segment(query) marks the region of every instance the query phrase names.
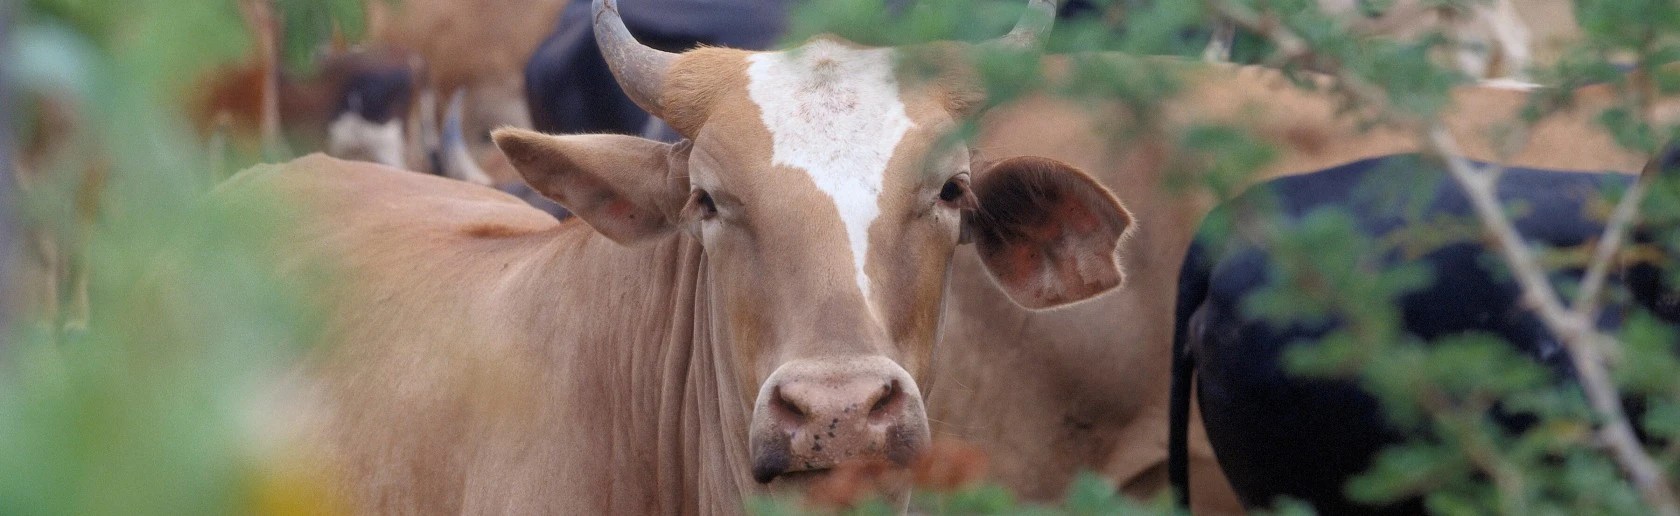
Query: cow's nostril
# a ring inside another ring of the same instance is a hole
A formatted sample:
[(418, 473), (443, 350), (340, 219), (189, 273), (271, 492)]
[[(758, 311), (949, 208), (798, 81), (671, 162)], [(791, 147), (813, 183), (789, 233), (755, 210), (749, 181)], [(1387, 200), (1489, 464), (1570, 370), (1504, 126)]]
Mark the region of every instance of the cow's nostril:
[(806, 417), (806, 411), (797, 403), (783, 395), (781, 385), (773, 388), (772, 395), (773, 404), (782, 412), (785, 418), (794, 422), (803, 422)]
[(869, 414), (871, 418), (878, 418), (886, 415), (888, 411), (894, 408), (903, 395), (898, 380), (895, 379), (882, 386), (877, 398), (871, 406)]

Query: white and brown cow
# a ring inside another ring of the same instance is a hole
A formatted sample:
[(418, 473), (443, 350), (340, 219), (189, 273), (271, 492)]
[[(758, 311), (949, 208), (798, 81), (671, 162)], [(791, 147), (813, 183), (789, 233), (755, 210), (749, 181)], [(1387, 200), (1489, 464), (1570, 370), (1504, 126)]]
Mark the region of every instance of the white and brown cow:
[[(1451, 62), (1462, 72), (1472, 77), (1525, 79), (1534, 61), (1536, 42), (1546, 45), (1542, 53), (1546, 64), (1555, 57), (1554, 45), (1557, 39), (1574, 39), (1576, 31), (1567, 3), (1556, 0), (1524, 0), (1519, 8), (1513, 0), (1482, 0), (1456, 5), (1416, 0), (1398, 0), (1387, 2), (1370, 2), (1366, 0), (1316, 0), (1317, 8), (1324, 14), (1347, 23), (1349, 31), (1359, 35), (1392, 38), (1404, 41), (1420, 41), (1424, 36), (1439, 33), (1452, 43)], [(1236, 31), (1229, 22), (1216, 23), (1213, 37), (1203, 54), (1204, 60), (1228, 61)], [(1530, 29), (1531, 21), (1538, 21), (1538, 32)], [(1557, 17), (1570, 17), (1568, 21), (1560, 23)]]
[[(496, 132), (496, 142), (531, 185), (575, 211), (581, 221), (559, 223), (509, 196), (465, 183), (318, 156), (245, 172), (217, 191), (224, 203), (276, 194), (305, 203), (307, 218), (278, 243), (304, 268), (326, 263), (343, 273), (327, 293), (334, 303), (323, 350), (300, 372), (296, 442), (326, 459), (347, 500), (366, 513), (739, 513), (744, 497), (770, 487), (802, 485), (847, 461), (908, 462), (930, 443), (922, 386), (939, 336), (945, 286), (957, 246), (970, 241), (1009, 296), (1029, 308), (1063, 305), (1109, 290), (1123, 281), (1116, 250), (1132, 221), (1122, 206), (1088, 175), (1057, 161), (1020, 156), (972, 168), (967, 148), (940, 143), (977, 102), (975, 86), (961, 80), (910, 80), (897, 69), (894, 49), (863, 48), (837, 39), (817, 39), (791, 51), (759, 53), (714, 47), (674, 55), (643, 46), (628, 35), (611, 0), (594, 3), (597, 38), (616, 76), (635, 101), (679, 130), (686, 140), (674, 145), (616, 135), (553, 136), (515, 129)], [(1034, 9), (1004, 44), (1027, 42), (1049, 22), (1048, 9)]]

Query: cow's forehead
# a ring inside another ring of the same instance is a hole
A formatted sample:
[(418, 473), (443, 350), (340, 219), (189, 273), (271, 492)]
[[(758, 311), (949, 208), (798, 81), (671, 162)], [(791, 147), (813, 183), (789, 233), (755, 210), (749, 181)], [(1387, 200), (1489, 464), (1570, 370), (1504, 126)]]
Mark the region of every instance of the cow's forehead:
[(747, 71), (749, 99), (759, 107), (763, 123), (771, 137), (772, 163), (777, 170), (805, 174), (834, 203), (847, 235), (859, 289), (866, 300), (870, 298), (870, 282), (863, 268), (868, 255), (869, 229), (880, 213), (880, 201), (888, 165), (897, 147), (915, 125), (907, 113), (895, 73), (893, 50), (856, 48), (831, 40), (815, 40), (793, 50), (751, 54)]

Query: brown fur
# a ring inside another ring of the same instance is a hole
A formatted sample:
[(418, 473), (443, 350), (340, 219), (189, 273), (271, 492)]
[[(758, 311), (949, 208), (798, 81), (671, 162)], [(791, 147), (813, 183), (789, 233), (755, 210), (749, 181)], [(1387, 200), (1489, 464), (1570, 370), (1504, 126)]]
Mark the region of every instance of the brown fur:
[[(530, 127), (523, 86), (523, 69), (536, 49), (555, 28), (562, 11), (571, 3), (566, 0), (491, 0), (469, 1), (443, 0), (365, 0), (368, 22), (367, 48), (408, 52), (424, 63), (425, 73), (416, 80), (416, 87), (431, 89), (441, 100), (462, 89), (467, 92), (463, 128), (472, 155), (485, 155), (496, 151), (484, 137), (497, 127)], [(509, 178), (491, 166), (484, 167), (494, 180)], [(408, 167), (417, 170), (428, 170), (424, 159), (415, 159)]]
[(745, 58), (750, 52), (725, 48), (705, 47), (684, 53), (666, 78), (666, 88), (661, 100), (664, 120), (681, 134), (693, 136), (706, 122), (710, 114), (723, 111), (716, 108), (722, 99), (731, 93), (745, 91)]
[(569, 3), (565, 0), (485, 0), (470, 2), (443, 0), (403, 0), (388, 8), (376, 5), (388, 0), (368, 0), (371, 18), (377, 17), (378, 24), (370, 23), (369, 40), (382, 47), (411, 49), (424, 59), (433, 75), (437, 91), (447, 94), (458, 88), (474, 86), (487, 79), (520, 77), (526, 63), (539, 44), (554, 28), (562, 9)]

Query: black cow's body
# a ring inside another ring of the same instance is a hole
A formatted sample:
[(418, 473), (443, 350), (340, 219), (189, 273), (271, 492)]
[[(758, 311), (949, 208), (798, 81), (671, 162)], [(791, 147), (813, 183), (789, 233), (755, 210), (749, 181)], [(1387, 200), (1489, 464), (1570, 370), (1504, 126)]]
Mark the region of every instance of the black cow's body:
[(394, 119), (406, 118), (412, 102), (416, 88), (414, 73), (411, 66), (406, 62), (390, 56), (351, 56), (327, 65), (336, 70), (342, 67), (343, 84), (335, 96), (335, 103), (330, 119), (336, 119), (347, 114), (353, 114), (368, 122), (382, 124)]
[[(555, 134), (590, 133), (636, 134), (673, 141), (678, 137), (661, 124), (649, 124), (651, 119), (620, 90), (595, 45), (589, 15), (590, 0), (573, 0), (563, 13), (555, 31), (537, 49), (525, 68), (526, 93), (534, 129)], [(791, 0), (642, 0), (619, 5), (627, 27), (638, 39), (655, 48), (676, 52), (703, 45), (762, 51), (775, 45), (786, 29)], [(1097, 8), (1088, 0), (1062, 1), (1061, 14), (1092, 13)], [(886, 3), (889, 10), (898, 11), (914, 2), (895, 0)]]
[[(1281, 495), (1303, 500), (1328, 514), (1379, 512), (1418, 513), (1423, 509), (1416, 500), (1380, 509), (1355, 505), (1342, 494), (1345, 481), (1366, 468), (1377, 451), (1400, 438), (1386, 424), (1376, 400), (1350, 382), (1299, 378), (1285, 372), (1281, 355), (1287, 347), (1311, 342), (1333, 328), (1295, 324), (1281, 328), (1243, 311), (1243, 299), (1267, 284), (1271, 259), (1267, 244), (1234, 237), (1225, 242), (1208, 242), (1200, 234), (1183, 263), (1177, 308), (1170, 468), (1175, 485), (1184, 488), (1184, 432), (1192, 379), (1210, 441), (1222, 468), (1246, 506), (1265, 506)], [(1381, 239), (1418, 228), (1417, 220), (1447, 216), (1472, 217), (1472, 209), (1461, 190), (1440, 168), (1412, 155), (1357, 162), (1321, 172), (1271, 181), (1220, 207), (1210, 218), (1269, 197), (1277, 208), (1276, 227), (1287, 228), (1319, 209), (1342, 209), (1351, 216), (1361, 234)], [(1434, 271), (1433, 284), (1398, 299), (1405, 331), (1426, 340), (1472, 331), (1493, 333), (1518, 346), (1523, 353), (1568, 376), (1570, 368), (1561, 346), (1520, 301), (1519, 291), (1494, 250), (1476, 241), (1445, 246), (1418, 257)], [(1551, 247), (1579, 246), (1595, 240), (1604, 225), (1589, 207), (1604, 189), (1627, 185), (1633, 178), (1623, 175), (1511, 169), (1499, 184), (1499, 196), (1504, 201), (1522, 200), (1515, 224), (1529, 242)], [(1424, 195), (1420, 211), (1358, 194), (1373, 190), (1366, 181), (1379, 173), (1390, 195)], [(1393, 252), (1375, 258), (1388, 266), (1406, 259)], [(1646, 271), (1626, 275), (1654, 283), (1657, 276)], [(1618, 312), (1611, 308), (1599, 324), (1614, 324)], [(1352, 264), (1319, 262), (1319, 267), (1348, 267)], [(1395, 186), (1423, 191), (1396, 193)], [(1579, 277), (1579, 268), (1558, 274)], [(1644, 285), (1634, 290), (1651, 291), (1655, 285)]]
[[(564, 11), (555, 31), (537, 49), (525, 68), (526, 93), (534, 129), (554, 134), (597, 133), (641, 134), (648, 131), (649, 115), (632, 103), (615, 82), (594, 40), (590, 15), (590, 0), (574, 0)], [(641, 41), (660, 50), (678, 52), (702, 45), (724, 46), (745, 49), (764, 49), (775, 43), (786, 27), (788, 0), (644, 0), (620, 4), (620, 11), (628, 28)]]

